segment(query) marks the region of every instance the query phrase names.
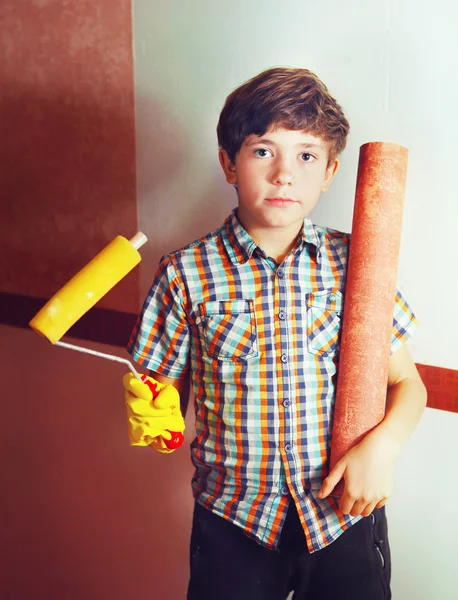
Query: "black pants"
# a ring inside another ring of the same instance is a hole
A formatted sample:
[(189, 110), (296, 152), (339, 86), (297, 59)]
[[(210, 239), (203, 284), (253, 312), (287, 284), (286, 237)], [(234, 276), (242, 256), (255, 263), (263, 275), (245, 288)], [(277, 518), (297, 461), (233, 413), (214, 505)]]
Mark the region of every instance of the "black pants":
[(309, 554), (295, 505), (291, 500), (278, 551), (269, 550), (246, 536), (241, 528), (212, 513), (196, 503), (194, 513), (190, 553), (191, 575), (188, 591), (188, 600), (285, 600), (290, 592), (294, 590), (293, 600), (387, 600), (391, 599), (390, 584), (391, 568), (385, 509), (376, 509), (371, 516), (362, 519), (342, 534), (338, 539), (322, 550)]

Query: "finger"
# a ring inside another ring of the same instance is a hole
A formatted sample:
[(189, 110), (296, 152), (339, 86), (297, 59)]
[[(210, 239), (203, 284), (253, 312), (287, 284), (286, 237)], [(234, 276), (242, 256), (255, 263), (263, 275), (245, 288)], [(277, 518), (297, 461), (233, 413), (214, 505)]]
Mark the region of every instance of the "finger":
[(132, 374), (133, 373), (129, 372), (125, 374), (122, 379), (123, 384), (126, 390), (129, 390), (130, 380), (132, 376)]
[(333, 490), (342, 478), (345, 472), (346, 464), (344, 461), (339, 461), (334, 467), (328, 475), (323, 482), (322, 486), (318, 494), (318, 498), (326, 498)]
[(376, 504), (375, 508), (380, 509), (378, 508), (382, 508), (387, 503), (388, 499), (389, 498), (384, 498)]
[(161, 409), (156, 407), (149, 401), (139, 398), (131, 393), (126, 391), (125, 402), (126, 406), (132, 413), (141, 417), (145, 417), (164, 418), (172, 415), (172, 408), (167, 408)]
[(348, 494), (344, 493), (340, 499), (339, 502), (339, 508), (343, 514), (351, 514), (355, 503), (355, 499), (353, 498)]
[(159, 392), (158, 396), (154, 399), (154, 405), (159, 409), (180, 407), (180, 399), (178, 391), (172, 385), (167, 385)]
[(146, 427), (142, 424), (140, 424), (133, 422), (128, 422), (128, 434), (129, 440), (131, 445), (140, 446), (146, 446), (151, 444), (152, 440), (168, 433), (166, 430), (157, 429), (157, 428)]
[[(182, 432), (185, 428), (184, 419), (180, 416), (168, 416), (164, 418), (154, 416), (141, 416), (131, 415), (127, 418), (131, 423), (136, 424), (140, 427), (147, 428), (152, 430), (171, 431)], [(159, 433), (155, 434), (159, 436)]]
[(362, 515), (362, 513), (365, 509), (368, 503), (364, 500), (357, 500), (354, 504), (349, 514), (354, 517)]
[(136, 379), (132, 373), (130, 372), (129, 372), (125, 374), (122, 379), (123, 384), (126, 390), (131, 391), (131, 381)]
[(137, 397), (148, 401), (152, 401), (152, 393), (149, 387), (144, 383), (138, 380), (133, 374), (129, 373), (123, 377), (123, 384), (126, 390), (132, 394)]
[(363, 517), (367, 517), (370, 516), (370, 515), (376, 507), (376, 503), (374, 502), (372, 503), (367, 504), (363, 511), (362, 510), (361, 514)]
[(150, 447), (157, 451), (161, 453), (166, 454), (172, 453), (175, 449), (169, 449), (164, 442), (163, 438), (162, 437), (158, 437), (151, 441)]

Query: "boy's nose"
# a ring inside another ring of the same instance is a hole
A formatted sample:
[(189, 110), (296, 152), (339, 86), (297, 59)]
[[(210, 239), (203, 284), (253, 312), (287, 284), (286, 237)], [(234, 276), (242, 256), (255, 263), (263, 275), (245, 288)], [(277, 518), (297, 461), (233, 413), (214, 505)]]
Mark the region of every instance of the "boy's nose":
[(272, 180), (274, 184), (279, 185), (291, 185), (293, 182), (293, 175), (291, 169), (286, 162), (279, 162), (276, 166), (272, 174)]

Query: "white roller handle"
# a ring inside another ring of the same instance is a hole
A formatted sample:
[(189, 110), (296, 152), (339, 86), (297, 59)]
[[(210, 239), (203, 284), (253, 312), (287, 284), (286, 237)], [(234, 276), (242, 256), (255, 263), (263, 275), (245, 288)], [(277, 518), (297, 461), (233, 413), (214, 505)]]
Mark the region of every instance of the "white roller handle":
[(141, 247), (147, 242), (147, 238), (145, 234), (140, 231), (139, 231), (129, 240), (130, 244), (137, 250)]
[(137, 379), (142, 382), (141, 377), (131, 362), (126, 359), (113, 355), (99, 352), (94, 350), (59, 341), (54, 345), (68, 349), (88, 354), (109, 360), (126, 364)]

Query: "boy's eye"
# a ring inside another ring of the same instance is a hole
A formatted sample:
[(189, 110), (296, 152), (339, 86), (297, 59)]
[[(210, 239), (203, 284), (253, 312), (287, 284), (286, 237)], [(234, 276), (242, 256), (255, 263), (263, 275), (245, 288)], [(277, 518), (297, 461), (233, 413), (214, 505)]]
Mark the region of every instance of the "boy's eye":
[(256, 148), (253, 152), (254, 155), (260, 158), (264, 158), (271, 155), (271, 153), (269, 150), (261, 148), (257, 149)]
[(301, 157), (304, 161), (305, 162), (312, 162), (315, 158), (314, 156), (308, 153), (303, 153), (301, 156)]

